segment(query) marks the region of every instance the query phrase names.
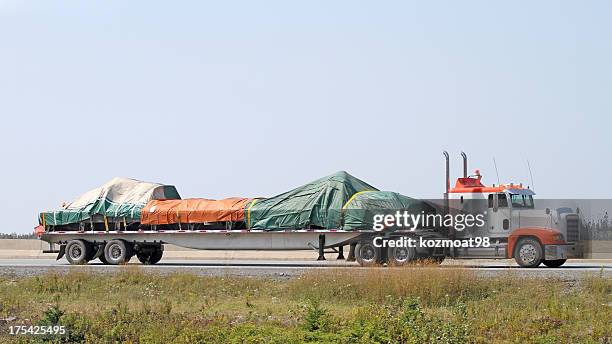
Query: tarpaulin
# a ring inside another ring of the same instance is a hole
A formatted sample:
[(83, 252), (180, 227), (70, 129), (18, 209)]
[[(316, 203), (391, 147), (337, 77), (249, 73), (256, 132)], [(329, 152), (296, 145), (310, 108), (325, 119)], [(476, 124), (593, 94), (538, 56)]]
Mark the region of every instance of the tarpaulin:
[(421, 214), (429, 214), (437, 212), (434, 207), (424, 201), (408, 197), (395, 192), (383, 191), (365, 191), (355, 194), (344, 206), (342, 212), (342, 229), (347, 230), (372, 230), (373, 228), (375, 215), (394, 215), (398, 212), (416, 215)]
[(245, 206), (252, 200), (247, 198), (229, 198), (220, 200), (200, 199), (168, 200), (154, 200), (149, 202), (142, 211), (141, 223), (145, 225), (159, 225), (181, 223), (231, 222), (239, 222), (244, 221)]
[(346, 172), (342, 171), (314, 181), (279, 195), (270, 198), (253, 201), (246, 209), (247, 227), (253, 229), (278, 230), (287, 229), (319, 228), (336, 229), (341, 227), (341, 211), (344, 204), (355, 194), (362, 191), (377, 189), (361, 180), (352, 176)]
[(135, 222), (140, 221), (140, 211), (148, 201), (156, 199), (181, 199), (174, 186), (151, 183), (125, 178), (115, 178), (99, 187), (85, 193), (72, 202), (65, 204), (60, 210), (43, 212), (39, 218), (40, 224), (51, 225), (62, 225), (84, 221), (97, 214), (124, 219), (129, 222)]

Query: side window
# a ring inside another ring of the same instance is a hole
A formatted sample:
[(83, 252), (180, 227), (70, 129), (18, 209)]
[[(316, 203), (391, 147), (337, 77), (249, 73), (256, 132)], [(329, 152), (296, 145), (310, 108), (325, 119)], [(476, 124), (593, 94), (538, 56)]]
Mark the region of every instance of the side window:
[(507, 199), (506, 194), (502, 193), (500, 193), (496, 196), (498, 196), (498, 207), (502, 208), (503, 207), (508, 207), (508, 203)]
[(494, 206), (494, 202), (493, 198), (494, 196), (493, 194), (489, 194), (488, 197), (488, 208), (493, 208)]

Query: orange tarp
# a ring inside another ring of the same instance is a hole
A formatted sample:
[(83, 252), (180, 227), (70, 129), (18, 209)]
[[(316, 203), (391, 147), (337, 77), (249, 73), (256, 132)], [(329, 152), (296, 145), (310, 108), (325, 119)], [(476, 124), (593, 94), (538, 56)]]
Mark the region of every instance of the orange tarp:
[(152, 200), (142, 209), (141, 216), (141, 223), (147, 225), (158, 225), (180, 223), (226, 222), (233, 222), (244, 221), (244, 209), (251, 199), (247, 198), (229, 198), (220, 200), (200, 199), (168, 200)]

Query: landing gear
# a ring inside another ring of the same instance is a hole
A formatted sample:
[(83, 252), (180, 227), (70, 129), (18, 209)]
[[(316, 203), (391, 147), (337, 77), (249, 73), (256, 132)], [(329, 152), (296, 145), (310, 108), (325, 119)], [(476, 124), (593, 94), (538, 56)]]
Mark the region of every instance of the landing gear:
[(349, 247), (349, 253), (347, 259), (346, 257), (346, 261), (351, 262), (356, 261), (355, 254), (356, 243), (351, 243)]
[(536, 239), (530, 238), (523, 238), (518, 241), (514, 254), (515, 259), (518, 264), (522, 267), (526, 267), (531, 268), (539, 266), (543, 260), (543, 250), (541, 245)]
[(326, 260), (325, 255), (324, 257), (325, 241), (325, 236), (324, 234), (320, 234), (319, 236), (318, 255), (317, 261), (321, 261)]
[(338, 253), (337, 260), (345, 260), (343, 248), (345, 248), (341, 245), (342, 246), (338, 246)]

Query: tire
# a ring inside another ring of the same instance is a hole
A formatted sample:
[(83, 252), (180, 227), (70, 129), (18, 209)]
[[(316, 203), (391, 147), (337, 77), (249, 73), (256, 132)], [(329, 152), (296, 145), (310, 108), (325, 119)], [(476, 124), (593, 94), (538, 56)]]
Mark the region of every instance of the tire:
[(109, 264), (113, 265), (126, 264), (130, 259), (133, 254), (131, 246), (122, 240), (111, 240), (106, 244), (104, 252), (105, 259)]
[(567, 259), (560, 259), (558, 260), (544, 260), (543, 263), (546, 267), (553, 268), (557, 268), (561, 266), (565, 263)]
[(523, 238), (518, 241), (514, 254), (516, 262), (522, 267), (533, 268), (538, 266), (542, 263), (543, 259), (543, 250), (541, 245), (536, 239), (530, 238)]
[(158, 263), (161, 259), (163, 255), (163, 251), (160, 249), (156, 249), (155, 251), (138, 253), (136, 254), (138, 259), (142, 264), (147, 265), (152, 265)]
[(412, 262), (416, 259), (416, 249), (413, 247), (389, 247), (388, 250), (388, 261), (389, 265), (394, 266), (403, 266), (408, 264)]
[(72, 265), (82, 265), (87, 264), (89, 256), (90, 258), (92, 254), (91, 252), (92, 250), (91, 245), (82, 240), (71, 240), (66, 246), (65, 252), (67, 261)]
[(372, 242), (368, 241), (364, 241), (357, 244), (355, 251), (355, 256), (358, 263), (362, 266), (375, 266), (380, 264), (382, 260), (382, 255), (381, 249), (374, 246)]

